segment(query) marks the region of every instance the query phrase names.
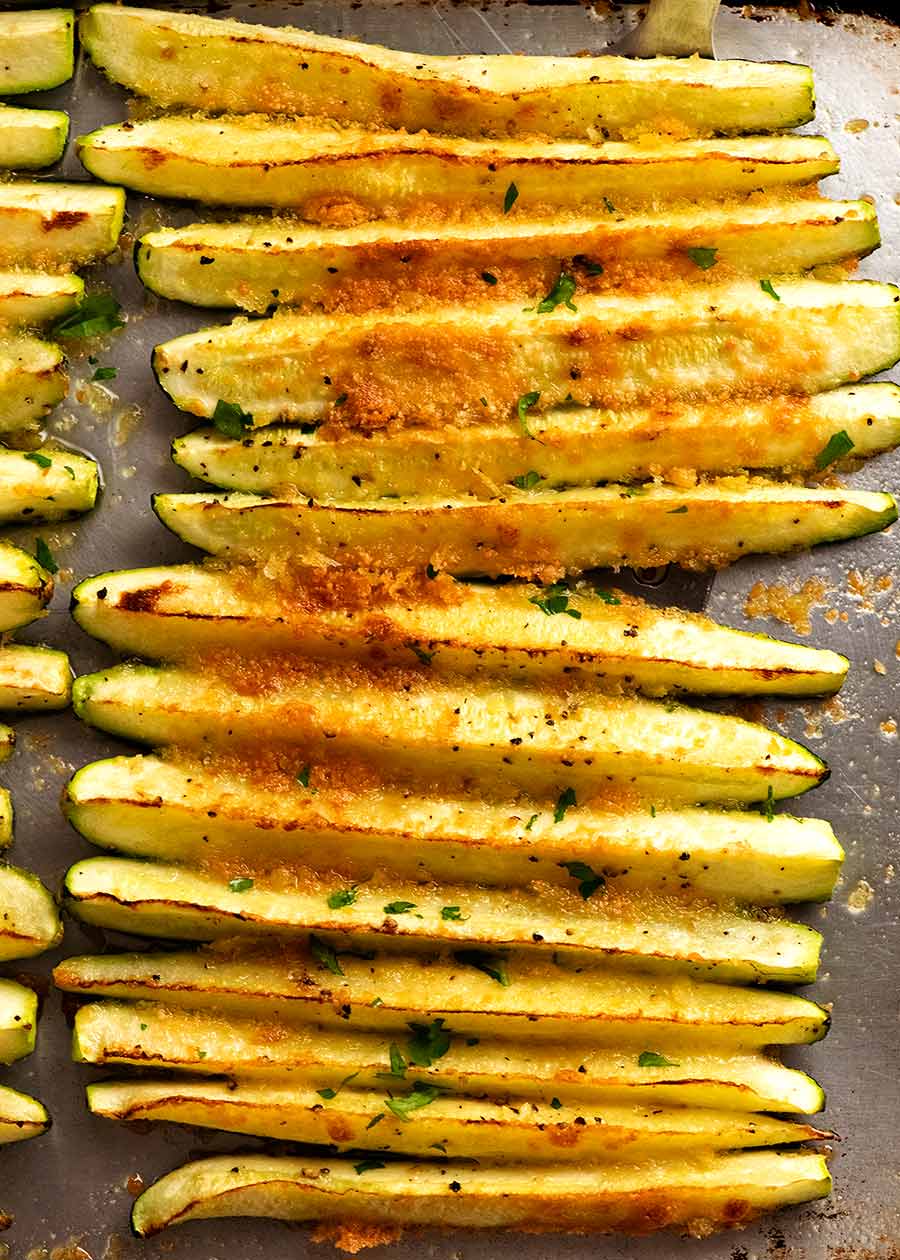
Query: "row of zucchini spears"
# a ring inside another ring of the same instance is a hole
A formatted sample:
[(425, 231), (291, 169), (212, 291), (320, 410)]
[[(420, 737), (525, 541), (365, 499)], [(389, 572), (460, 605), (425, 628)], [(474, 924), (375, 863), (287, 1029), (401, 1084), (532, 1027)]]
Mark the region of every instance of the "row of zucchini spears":
[(110, 1118), (171, 1120), (338, 1148), (344, 1157), (241, 1156), (190, 1163), (144, 1192), (132, 1217), (139, 1235), (194, 1216), (265, 1215), (330, 1222), (352, 1248), (405, 1224), (704, 1231), (829, 1192), (823, 1156), (798, 1144), (823, 1135), (794, 1118), (820, 1110), (822, 1090), (769, 1052), (823, 1037), (829, 1017), (805, 998), (748, 984), (814, 979), (821, 940), (781, 907), (831, 895), (843, 855), (828, 824), (774, 812), (774, 802), (814, 787), (828, 771), (811, 752), (763, 726), (684, 705), (681, 694), (833, 694), (847, 671), (843, 658), (647, 606), (585, 571), (600, 565), (713, 564), (881, 529), (897, 516), (891, 496), (845, 490), (831, 474), (844, 461), (897, 445), (900, 402), (895, 386), (858, 383), (900, 357), (900, 295), (891, 286), (851, 282), (845, 267), (879, 244), (871, 205), (826, 200), (814, 185), (838, 164), (823, 138), (755, 134), (807, 121), (813, 108), (810, 72), (798, 66), (609, 58), (427, 57), (217, 19), (98, 4), (82, 18), (82, 38), (96, 65), (157, 108), (190, 110), (104, 128), (78, 143), (90, 173), (143, 192), (277, 214), (151, 231), (135, 247), (140, 277), (162, 297), (274, 316), (196, 332), (156, 348), (153, 369), (176, 406), (213, 424), (175, 442), (176, 462), (227, 493), (156, 496), (159, 518), (212, 557), (199, 564), (104, 574), (76, 588), (73, 613), (84, 630), (148, 664), (125, 664), (76, 681), (75, 708), (87, 722), (156, 750), (87, 765), (69, 783), (64, 807), (75, 828), (108, 853), (74, 865), (65, 882), (71, 912), (101, 926), (200, 944), (191, 951), (72, 958), (55, 971), (60, 987), (93, 999), (76, 1016), (76, 1060), (168, 1074), (120, 1077), (89, 1088), (89, 1107)]

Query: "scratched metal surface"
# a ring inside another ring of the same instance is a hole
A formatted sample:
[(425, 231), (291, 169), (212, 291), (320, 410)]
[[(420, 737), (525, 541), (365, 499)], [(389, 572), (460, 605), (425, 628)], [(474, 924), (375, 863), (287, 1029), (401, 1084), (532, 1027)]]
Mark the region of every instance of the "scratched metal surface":
[[(424, 1233), (391, 1250), (397, 1260), (428, 1256), (440, 1260), (582, 1260), (643, 1260), (790, 1257), (794, 1260), (883, 1260), (900, 1254), (900, 1186), (898, 1048), (900, 1042), (900, 881), (893, 878), (899, 840), (897, 739), (880, 726), (900, 716), (900, 598), (895, 590), (874, 591), (879, 575), (900, 576), (900, 530), (892, 534), (821, 550), (813, 556), (743, 562), (708, 584), (671, 576), (654, 594), (744, 626), (743, 601), (757, 578), (795, 585), (815, 573), (826, 580), (836, 621), (814, 613), (813, 642), (847, 653), (853, 660), (852, 676), (838, 705), (768, 706), (765, 716), (827, 757), (834, 777), (800, 807), (832, 819), (848, 852), (844, 881), (833, 903), (811, 915), (827, 934), (823, 973), (813, 995), (835, 1005), (834, 1029), (826, 1043), (795, 1055), (829, 1090), (828, 1120), (840, 1136), (833, 1163), (837, 1191), (830, 1202), (784, 1214), (757, 1229), (700, 1243)], [(0, 1151), (0, 1207), (14, 1215), (2, 1255), (70, 1260), (67, 1244), (79, 1243), (94, 1260), (220, 1260), (227, 1255), (283, 1260), (320, 1254), (302, 1230), (260, 1221), (193, 1224), (143, 1244), (128, 1237), (129, 1177), (138, 1174), (146, 1183), (193, 1155), (252, 1147), (252, 1142), (166, 1126), (142, 1134), (89, 1117), (81, 1089), (89, 1074), (68, 1062), (68, 1031), (59, 995), (51, 992), (44, 1003), (38, 1052), (2, 1078), (41, 1097), (53, 1113), (53, 1131), (38, 1141)], [(104, 665), (110, 654), (74, 629), (65, 611), (73, 574), (187, 559), (187, 550), (154, 520), (147, 499), (153, 489), (186, 487), (188, 481), (168, 462), (168, 439), (190, 427), (155, 387), (148, 361), (153, 343), (201, 324), (204, 314), (145, 298), (127, 258), (100, 271), (126, 305), (130, 322), (100, 360), (118, 367), (111, 417), (103, 419), (73, 401), (59, 408), (50, 431), (97, 454), (105, 470), (106, 490), (97, 512), (73, 528), (43, 531), (66, 568), (48, 619), (23, 635), (67, 647), (79, 672)], [(786, 12), (759, 22), (728, 12), (719, 21), (719, 54), (807, 61), (815, 67), (819, 99), (818, 126), (835, 140), (843, 158), (843, 172), (826, 184), (832, 195), (869, 193), (877, 197), (885, 243), (862, 274), (900, 279), (900, 31), (871, 19), (845, 18), (827, 26)], [(601, 48), (622, 22), (578, 6), (518, 4), (444, 7), (306, 2), (214, 5), (221, 12), (439, 53), (508, 51), (568, 53)], [(67, 865), (89, 849), (64, 823), (56, 807), (60, 788), (74, 767), (123, 748), (66, 716), (19, 721), (19, 750), (2, 775), (14, 792), (17, 820), (13, 860), (36, 869), (56, 889)], [(72, 135), (123, 116), (124, 98), (81, 61), (74, 82), (45, 99), (72, 110)], [(861, 487), (897, 489), (897, 455), (872, 462), (852, 478)], [(96, 949), (103, 939), (69, 922), (61, 955)], [(55, 957), (6, 969), (46, 976)], [(133, 432), (117, 413), (134, 404), (143, 417)], [(83, 175), (71, 150), (58, 173), (77, 179)], [(131, 199), (132, 225), (147, 216), (147, 202)], [(860, 591), (847, 588), (851, 567), (864, 575)], [(30, 545), (34, 533), (17, 529), (12, 536)], [(868, 120), (866, 130), (846, 129), (848, 120)], [(162, 206), (165, 219), (190, 214)], [(76, 361), (73, 376), (82, 380), (87, 368)]]

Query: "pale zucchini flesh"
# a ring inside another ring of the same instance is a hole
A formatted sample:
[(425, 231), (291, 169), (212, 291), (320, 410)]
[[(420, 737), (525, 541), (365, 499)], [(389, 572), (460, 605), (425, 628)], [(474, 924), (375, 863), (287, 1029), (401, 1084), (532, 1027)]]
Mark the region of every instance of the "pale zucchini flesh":
[(53, 898), (36, 876), (29, 872), (6, 865), (0, 865), (0, 960), (32, 957), (51, 948), (61, 940), (63, 931), (58, 911)]
[(0, 1144), (9, 1144), (40, 1136), (50, 1128), (50, 1118), (44, 1106), (35, 1099), (7, 1086), (0, 1086)]
[(532, 299), (549, 291), (561, 269), (574, 276), (579, 288), (593, 291), (632, 286), (638, 276), (659, 284), (661, 278), (710, 279), (691, 258), (691, 249), (715, 250), (714, 274), (762, 276), (796, 273), (870, 253), (880, 243), (876, 213), (870, 202), (838, 202), (815, 198), (787, 202), (774, 198), (762, 204), (741, 203), (639, 213), (619, 212), (562, 219), (556, 216), (414, 228), (380, 221), (349, 227), (311, 227), (303, 222), (249, 221), (154, 229), (139, 239), (134, 261), (143, 284), (163, 297), (208, 307), (236, 307), (260, 313), (274, 305), (363, 313), (374, 308), (414, 307), (437, 301)]
[(333, 421), (342, 428), (378, 429), (395, 422), (418, 425), (505, 422), (521, 436), (529, 418), (565, 403), (618, 408), (666, 402), (707, 402), (718, 397), (816, 393), (885, 369), (900, 359), (900, 290), (877, 282), (780, 280), (777, 301), (753, 281), (664, 289), (642, 296), (632, 294), (576, 295), (575, 309), (542, 314), (512, 302), (461, 309), (445, 304), (422, 311), (360, 315), (309, 315), (281, 313), (264, 320), (237, 319), (229, 325), (188, 334), (156, 346), (152, 363), (160, 384), (180, 409), (209, 418), (220, 401), (239, 404), (255, 426), (280, 421)]
[(65, 652), (47, 647), (8, 643), (0, 646), (0, 710), (55, 710), (67, 707), (70, 701), (72, 672), (68, 657)]
[(787, 129), (810, 119), (814, 110), (812, 75), (807, 67), (785, 63), (719, 62), (663, 58), (640, 62), (618, 57), (435, 56), (400, 51), (299, 30), (101, 3), (90, 8), (81, 21), (81, 39), (95, 63), (117, 82), (161, 105), (240, 113), (261, 111), (466, 135), (536, 133), (558, 138), (673, 130), (682, 135)]
[(57, 344), (38, 339), (30, 334), (0, 331), (0, 433), (36, 426), (66, 395), (68, 384), (63, 353)]
[(95, 504), (99, 487), (98, 465), (91, 459), (65, 450), (42, 448), (36, 451), (28, 452), (0, 449), (0, 522), (59, 521), (90, 510)]
[(60, 85), (72, 76), (74, 64), (74, 15), (71, 9), (47, 8), (39, 10), (24, 10), (0, 14), (0, 94), (9, 95), (49, 89)]
[(15, 748), (15, 733), (13, 729), (4, 724), (0, 724), (0, 762), (4, 762), (11, 757)]
[[(756, 1051), (701, 1053), (690, 1047), (663, 1064), (641, 1065), (642, 1044), (639, 1040), (613, 1048), (458, 1037), (449, 1026), (450, 1049), (427, 1064), (407, 1061), (404, 1078), (409, 1086), (419, 1081), (468, 1094), (568, 1100), (572, 1105), (602, 1103), (710, 1107), (735, 1112), (769, 1111), (810, 1115), (824, 1106), (823, 1090), (808, 1076)], [(337, 1031), (318, 1026), (250, 1019), (208, 1011), (180, 1009), (147, 1002), (129, 1003), (108, 1000), (84, 1004), (76, 1013), (73, 1037), (73, 1060), (98, 1066), (176, 1069), (196, 1074), (283, 1082), (301, 1079), (305, 1086), (336, 1088), (353, 1073), (355, 1087), (382, 1088), (391, 1065), (391, 1044), (397, 1045), (404, 1057), (408, 1054), (410, 1029), (398, 1034), (396, 1041), (388, 1033)]]
[(37, 995), (33, 990), (15, 981), (0, 977), (0, 1063), (8, 1065), (30, 1054), (35, 1047), (38, 1013)]
[(8, 848), (13, 839), (13, 812), (12, 799), (8, 789), (0, 788), (0, 850)]
[(592, 144), (572, 141), (478, 140), (275, 120), (260, 116), (213, 119), (174, 117), (104, 127), (78, 139), (78, 155), (88, 171), (98, 179), (151, 195), (233, 206), (294, 209), (309, 220), (326, 220), (336, 201), (343, 203), (342, 222), (351, 209), (357, 219), (382, 215), (457, 215), (460, 207), (501, 213), (510, 183), (518, 188), (517, 214), (530, 214), (553, 208), (573, 210), (602, 204), (604, 196), (617, 206), (658, 204), (685, 197), (719, 199), (771, 188), (809, 185), (839, 169), (831, 143), (818, 136), (745, 137), (741, 139), (660, 141), (651, 145), (621, 141)]
[(533, 491), (655, 478), (672, 479), (687, 468), (702, 474), (734, 474), (746, 469), (815, 474), (817, 461), (835, 432), (847, 432), (854, 460), (892, 449), (900, 442), (900, 386), (881, 382), (844, 387), (813, 396), (791, 395), (696, 404), (666, 405), (662, 420), (659, 408), (608, 409), (565, 406), (528, 418), (533, 440), (510, 426), (508, 422), (339, 434), (331, 438), (303, 427), (271, 426), (232, 439), (213, 427), (200, 428), (173, 441), (172, 459), (193, 476), (221, 488), (251, 493), (277, 493), (289, 486), (308, 499), (367, 503), (386, 496), (414, 497), (424, 492), (452, 498), (508, 493), (524, 484)]
[[(0, 105), (0, 168), (7, 169), (32, 170), (44, 168), (57, 162), (62, 156), (68, 135), (69, 119), (66, 113), (53, 110), (24, 109)], [(3, 72), (3, 54), (0, 46), (0, 79)], [(2, 45), (2, 32), (0, 32), (0, 45)]]
[(51, 323), (72, 312), (83, 296), (84, 284), (79, 277), (67, 274), (49, 275), (36, 272), (8, 271), (0, 273), (0, 322), (7, 326), (40, 327)]
[[(291, 1159), (260, 1155), (225, 1156), (189, 1163), (160, 1179), (141, 1195), (132, 1210), (132, 1226), (138, 1237), (148, 1237), (180, 1221), (230, 1216), (267, 1217), (297, 1221), (365, 1222), (398, 1226), (415, 1225), (520, 1229), (530, 1231), (621, 1232), (634, 1235), (669, 1228), (706, 1237), (713, 1229), (745, 1223), (766, 1211), (827, 1196), (832, 1186), (824, 1156), (814, 1152), (753, 1151), (636, 1165), (594, 1165), (548, 1168), (390, 1162), (384, 1169), (358, 1174), (353, 1160), (328, 1159), (327, 1166), (311, 1167), (309, 1157)], [(360, 1235), (358, 1226), (346, 1234), (349, 1242)]]
[(125, 207), (125, 190), (82, 183), (22, 182), (0, 183), (0, 265), (30, 267), (43, 270), (56, 270), (92, 262), (107, 256), (115, 247), (122, 229)]
[(249, 746), (280, 740), (297, 749), (297, 771), (310, 756), (338, 750), (413, 776), (478, 777), (484, 792), (512, 783), (536, 796), (574, 791), (584, 801), (618, 785), (657, 801), (746, 802), (796, 795), (820, 783), (829, 773), (821, 760), (803, 746), (761, 726), (728, 716), (648, 700), (522, 684), (500, 688), (489, 679), (437, 679), (424, 670), (409, 675), (402, 688), (363, 670), (314, 663), (281, 669), (278, 690), (268, 691), (262, 683), (279, 665), (262, 659), (240, 677), (216, 671), (125, 665), (75, 679), (72, 702), (80, 718), (113, 734), (154, 745)]
[(829, 898), (844, 856), (828, 822), (779, 814), (770, 820), (754, 812), (656, 808), (607, 810), (589, 805), (570, 811), (557, 823), (549, 809), (535, 811), (534, 802), (453, 796), (421, 785), (415, 794), (386, 782), (354, 792), (330, 786), (316, 766), (305, 789), (291, 775), (252, 777), (244, 767), (210, 766), (195, 760), (166, 761), (148, 756), (95, 761), (77, 772), (66, 788), (63, 808), (70, 822), (91, 843), (138, 857), (235, 867), (251, 859), (261, 870), (293, 863), (311, 866), (328, 853), (329, 868), (353, 883), (388, 869), (402, 879), (456, 880), (492, 885), (569, 884), (563, 861), (584, 861), (616, 889), (656, 888), (763, 905)]
[(508, 985), (502, 985), (474, 967), (449, 958), (379, 953), (370, 958), (340, 951), (331, 962), (319, 962), (302, 948), (236, 949), (232, 946), (189, 951), (70, 957), (54, 969), (54, 983), (63, 990), (78, 994), (144, 1001), (153, 1000), (181, 1008), (198, 1009), (304, 1024), (315, 1022), (340, 1031), (408, 1030), (408, 1022), (439, 1017), (461, 1034), (586, 1043), (618, 1049), (643, 1038), (643, 1048), (676, 1047), (705, 1053), (817, 1041), (826, 1035), (830, 1018), (824, 1008), (796, 995), (759, 988), (739, 988), (672, 975), (649, 976), (608, 966), (568, 970), (531, 954), (511, 953), (507, 959)]
[(651, 567), (671, 563), (699, 571), (720, 568), (750, 554), (781, 554), (884, 530), (897, 519), (897, 506), (891, 494), (833, 488), (810, 488), (760, 480), (724, 479), (684, 489), (673, 486), (620, 486), (524, 493), (487, 500), (427, 498), (369, 503), (317, 503), (296, 497), (263, 497), (238, 493), (157, 494), (152, 503), (161, 521), (183, 540), (211, 554), (232, 559), (263, 559), (276, 554), (300, 566), (332, 565), (380, 570), (431, 569), (462, 575), (510, 576), (548, 581), (594, 568)]
[(29, 624), (40, 616), (52, 597), (54, 583), (51, 574), (40, 565), (36, 559), (18, 547), (0, 540), (0, 633)]
[(276, 583), (250, 577), (243, 568), (226, 572), (186, 565), (108, 573), (81, 581), (72, 594), (72, 613), (81, 628), (125, 654), (160, 660), (189, 659), (205, 651), (228, 648), (252, 655), (292, 650), (315, 658), (412, 665), (426, 657), (435, 671), (533, 678), (604, 678), (655, 696), (677, 690), (710, 694), (818, 694), (838, 691), (848, 668), (846, 657), (720, 626), (705, 618), (656, 606), (588, 584), (573, 587), (568, 603), (581, 617), (548, 616), (540, 610), (541, 587), (518, 584), (489, 587), (461, 582), (429, 599), (428, 585), (403, 598), (373, 589), (362, 608), (329, 575), (330, 603), (302, 602), (307, 589), (302, 582), (284, 593)]
[[(354, 886), (352, 903), (333, 909), (328, 896), (346, 890), (345, 882), (318, 871), (294, 871), (290, 892), (257, 877), (248, 888), (232, 889), (228, 870), (211, 874), (182, 866), (100, 856), (82, 861), (70, 868), (64, 882), (70, 910), (82, 920), (112, 929), (159, 937), (207, 941), (242, 935), (295, 937), (311, 931), (354, 935), (354, 939), (389, 937), (393, 948), (432, 942), (497, 949), (522, 948), (554, 953), (574, 963), (608, 958), (650, 969), (677, 970), (729, 982), (777, 981), (803, 983), (815, 979), (821, 937), (806, 926), (763, 918), (695, 901), (665, 897), (646, 889), (633, 894), (608, 889), (588, 905), (575, 889), (557, 888), (547, 893), (524, 888), (492, 889), (456, 884), (427, 885), (384, 879)], [(450, 921), (441, 912), (444, 905), (460, 906), (460, 918)], [(410, 912), (391, 912), (397, 903), (414, 907)]]
[[(449, 1158), (475, 1158), (498, 1162), (567, 1164), (621, 1159), (634, 1161), (747, 1148), (793, 1144), (820, 1136), (814, 1128), (797, 1122), (738, 1112), (604, 1103), (588, 1109), (578, 1099), (554, 1108), (546, 1101), (513, 1097), (504, 1102), (441, 1093), (410, 1120), (391, 1114), (390, 1101), (402, 1102), (413, 1091), (403, 1080), (384, 1083), (375, 1091), (344, 1087), (335, 1099), (325, 1102), (315, 1089), (301, 1083), (247, 1082), (240, 1079), (230, 1083), (182, 1080), (167, 1082), (109, 1081), (87, 1086), (88, 1109), (94, 1114), (117, 1120), (165, 1120), (257, 1136), (336, 1146), (339, 1151), (357, 1149), (430, 1157), (437, 1142)], [(383, 1119), (373, 1128), (375, 1115)]]

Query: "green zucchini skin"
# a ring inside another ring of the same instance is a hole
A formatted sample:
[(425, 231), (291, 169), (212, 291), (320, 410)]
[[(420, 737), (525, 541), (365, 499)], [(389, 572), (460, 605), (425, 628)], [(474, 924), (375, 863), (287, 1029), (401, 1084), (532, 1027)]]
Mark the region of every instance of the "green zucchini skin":
[[(838, 202), (814, 198), (786, 202), (776, 197), (761, 205), (702, 205), (696, 208), (527, 218), (486, 223), (449, 223), (440, 227), (397, 225), (377, 221), (348, 228), (313, 227), (302, 222), (244, 221), (163, 228), (148, 233), (135, 242), (134, 263), (143, 285), (160, 296), (205, 307), (263, 311), (280, 304), (304, 309), (364, 313), (374, 308), (413, 309), (427, 301), (533, 301), (548, 291), (562, 268), (575, 277), (579, 291), (605, 291), (634, 283), (635, 275), (651, 274), (657, 286), (660, 279), (709, 280), (717, 267), (727, 266), (731, 275), (792, 274), (866, 254), (877, 248), (880, 238), (875, 208), (868, 202)], [(715, 250), (715, 263), (709, 273), (699, 269), (689, 251), (698, 247)]]
[(91, 510), (95, 505), (99, 489), (99, 467), (92, 459), (66, 451), (47, 448), (32, 452), (0, 450), (0, 522), (44, 520), (49, 521), (64, 520)]
[(53, 594), (54, 584), (52, 575), (38, 563), (36, 559), (21, 549), (0, 540), (0, 631), (9, 631), (28, 624), (40, 616)]
[(344, 122), (361, 122), (411, 131), (451, 131), (460, 135), (538, 133), (556, 137), (617, 136), (642, 131), (676, 130), (683, 135), (790, 129), (812, 118), (814, 107), (812, 72), (806, 67), (782, 63), (684, 61), (667, 57), (643, 63), (605, 55), (597, 58), (490, 56), (440, 57), (392, 50), (301, 30), (102, 4), (91, 7), (81, 19), (81, 39), (95, 63), (117, 82), (159, 104), (222, 112), (322, 116)]
[(299, 565), (334, 564), (378, 569), (433, 568), (458, 575), (510, 576), (547, 581), (599, 567), (650, 566), (669, 562), (700, 571), (723, 567), (747, 554), (779, 554), (883, 531), (897, 519), (897, 506), (890, 494), (752, 483), (743, 488), (709, 483), (685, 490), (655, 485), (636, 495), (634, 487), (610, 486), (481, 501), (385, 500), (364, 504), (328, 503), (238, 494), (158, 494), (153, 499), (154, 510), (164, 524), (185, 541), (212, 554), (234, 559), (280, 555)]
[(68, 137), (69, 123), (68, 115), (61, 111), (26, 109), (0, 105), (0, 168), (26, 170), (40, 169), (52, 165), (62, 157)]

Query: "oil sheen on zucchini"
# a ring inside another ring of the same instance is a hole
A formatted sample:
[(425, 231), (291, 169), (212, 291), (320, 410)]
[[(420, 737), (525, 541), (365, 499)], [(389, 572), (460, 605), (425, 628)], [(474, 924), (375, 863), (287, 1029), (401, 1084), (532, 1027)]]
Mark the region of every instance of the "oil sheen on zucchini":
[[(131, 1224), (138, 1237), (148, 1237), (185, 1220), (236, 1216), (267, 1217), (295, 1221), (347, 1221), (399, 1226), (485, 1227), (544, 1231), (550, 1218), (555, 1231), (645, 1233), (666, 1227), (704, 1237), (716, 1229), (747, 1222), (767, 1211), (828, 1196), (832, 1185), (825, 1157), (815, 1152), (766, 1150), (658, 1161), (634, 1165), (519, 1166), (388, 1162), (385, 1167), (360, 1174), (354, 1160), (329, 1159), (319, 1167), (306, 1156), (294, 1159), (261, 1155), (222, 1156), (186, 1164), (155, 1183), (135, 1201)], [(447, 1194), (451, 1179), (459, 1192)]]
[(52, 648), (27, 644), (7, 643), (0, 646), (0, 710), (55, 710), (67, 707), (70, 701), (72, 672), (66, 653)]
[[(617, 783), (658, 800), (749, 802), (795, 795), (814, 787), (828, 775), (823, 762), (804, 747), (755, 723), (676, 704), (598, 694), (589, 688), (562, 690), (538, 683), (504, 686), (492, 680), (440, 678), (423, 669), (406, 677), (401, 688), (392, 679), (357, 668), (260, 658), (197, 669), (124, 665), (75, 679), (72, 698), (76, 713), (91, 724), (118, 735), (154, 745), (245, 746), (281, 740), (306, 752), (324, 753), (335, 748), (409, 775), (479, 776), (483, 788), (513, 784), (536, 795), (577, 791), (586, 799)], [(278, 671), (278, 689), (267, 687), (274, 671)]]
[(316, 601), (317, 584), (299, 581), (285, 591), (275, 582), (250, 575), (243, 568), (213, 570), (185, 565), (102, 574), (79, 583), (72, 595), (72, 613), (81, 628), (125, 654), (158, 660), (188, 659), (205, 650), (231, 648), (252, 655), (294, 650), (313, 657), (410, 666), (427, 658), (435, 671), (496, 674), (502, 677), (605, 678), (652, 695), (675, 690), (711, 694), (820, 694), (838, 690), (849, 663), (837, 654), (731, 629), (677, 609), (663, 609), (590, 582), (571, 585), (566, 604), (580, 616), (547, 615), (540, 605), (547, 602), (542, 587), (517, 583), (496, 586), (442, 581), (437, 595), (426, 579), (413, 591), (396, 594), (374, 578), (361, 607), (354, 574), (343, 591), (331, 572), (316, 575), (328, 586), (329, 601)]
[(66, 394), (68, 385), (63, 354), (59, 346), (25, 333), (0, 331), (0, 433), (36, 426)]
[(741, 280), (720, 285), (665, 288), (647, 295), (573, 294), (574, 312), (561, 303), (554, 312), (525, 311), (519, 302), (467, 308), (445, 305), (403, 314), (335, 315), (283, 315), (190, 333), (156, 347), (153, 364), (158, 380), (177, 406), (196, 415), (212, 416), (219, 401), (240, 405), (252, 427), (282, 420), (323, 421), (375, 430), (392, 422), (458, 424), (503, 421), (526, 437), (534, 416), (565, 403), (619, 407), (671, 401), (709, 401), (717, 397), (819, 392), (889, 367), (900, 357), (900, 290), (889, 284), (786, 279), (770, 295), (757, 281)]
[(613, 206), (662, 203), (683, 197), (715, 199), (770, 188), (808, 185), (838, 170), (834, 149), (823, 137), (786, 135), (719, 140), (663, 140), (651, 145), (621, 141), (592, 144), (572, 141), (478, 140), (278, 120), (256, 115), (237, 118), (170, 117), (104, 127), (78, 139), (78, 155), (88, 171), (98, 179), (152, 195), (234, 206), (297, 209), (305, 218), (327, 220), (337, 199), (362, 218), (380, 214), (458, 214), (459, 206), (501, 213), (511, 184), (519, 191), (514, 209), (527, 215), (543, 208), (573, 209), (601, 204), (605, 196)]
[[(579, 285), (595, 291), (629, 284), (645, 273), (657, 286), (661, 277), (711, 280), (716, 268), (754, 277), (802, 272), (816, 266), (866, 254), (879, 245), (876, 210), (868, 201), (841, 202), (811, 197), (789, 202), (775, 196), (768, 200), (629, 213), (602, 209), (594, 215), (533, 217), (415, 227), (381, 221), (348, 227), (327, 227), (271, 220), (196, 224), (181, 228), (159, 228), (140, 237), (134, 260), (144, 285), (164, 297), (210, 307), (236, 307), (259, 312), (278, 304), (360, 313), (379, 307), (417, 307), (426, 301), (523, 300), (548, 292), (563, 266)], [(714, 264), (704, 272), (692, 256), (696, 250), (713, 251)]]
[(95, 261), (108, 255), (117, 243), (124, 219), (125, 198), (124, 189), (81, 183), (18, 182), (0, 183), (0, 265), (55, 270)]
[[(29, 109), (0, 105), (0, 168), (26, 170), (42, 169), (58, 161), (63, 154), (68, 134), (69, 120), (67, 114), (61, 111)], [(2, 32), (0, 32), (0, 62), (2, 62)]]
[(95, 504), (99, 486), (98, 466), (92, 459), (64, 450), (46, 448), (28, 452), (0, 449), (0, 522), (33, 521), (58, 521), (90, 510)]
[(194, 477), (223, 488), (261, 494), (291, 485), (307, 499), (367, 502), (391, 495), (411, 498), (422, 493), (484, 497), (492, 487), (530, 491), (668, 476), (686, 468), (705, 474), (736, 473), (743, 469), (814, 473), (832, 435), (844, 431), (852, 443), (853, 459), (889, 450), (900, 443), (900, 387), (887, 381), (844, 387), (813, 396), (790, 395), (666, 406), (664, 425), (655, 406), (617, 410), (568, 406), (527, 417), (532, 440), (506, 422), (341, 434), (338, 441), (302, 426), (273, 426), (232, 439), (213, 427), (200, 428), (174, 441), (172, 459)]
[(9, 95), (49, 89), (60, 85), (72, 76), (74, 61), (74, 15), (71, 9), (48, 8), (0, 13), (0, 94)]
[(82, 995), (162, 1002), (167, 1006), (305, 1023), (311, 1019), (333, 1030), (408, 1031), (409, 1022), (440, 1017), (460, 1034), (498, 1036), (618, 1048), (636, 1038), (662, 1049), (691, 1047), (694, 1052), (811, 1043), (825, 1037), (830, 1017), (822, 1007), (796, 994), (698, 981), (682, 975), (649, 975), (611, 967), (568, 969), (532, 953), (510, 952), (503, 960), (508, 984), (502, 984), (481, 969), (451, 956), (380, 953), (364, 958), (315, 938), (310, 950), (287, 945), (214, 947), (177, 952), (91, 955), (66, 959), (54, 969), (54, 981), (60, 989)]
[(0, 633), (29, 624), (39, 616), (52, 597), (54, 586), (52, 575), (38, 563), (36, 559), (21, 549), (0, 540)]
[(114, 80), (159, 104), (216, 111), (300, 114), (375, 125), (477, 136), (490, 132), (504, 136), (517, 130), (560, 137), (606, 136), (675, 129), (682, 135), (789, 129), (811, 119), (813, 112), (812, 72), (806, 67), (792, 64), (662, 58), (644, 61), (615, 57), (436, 56), (400, 51), (295, 29), (99, 3), (88, 10), (81, 22), (81, 37), (94, 62)]

